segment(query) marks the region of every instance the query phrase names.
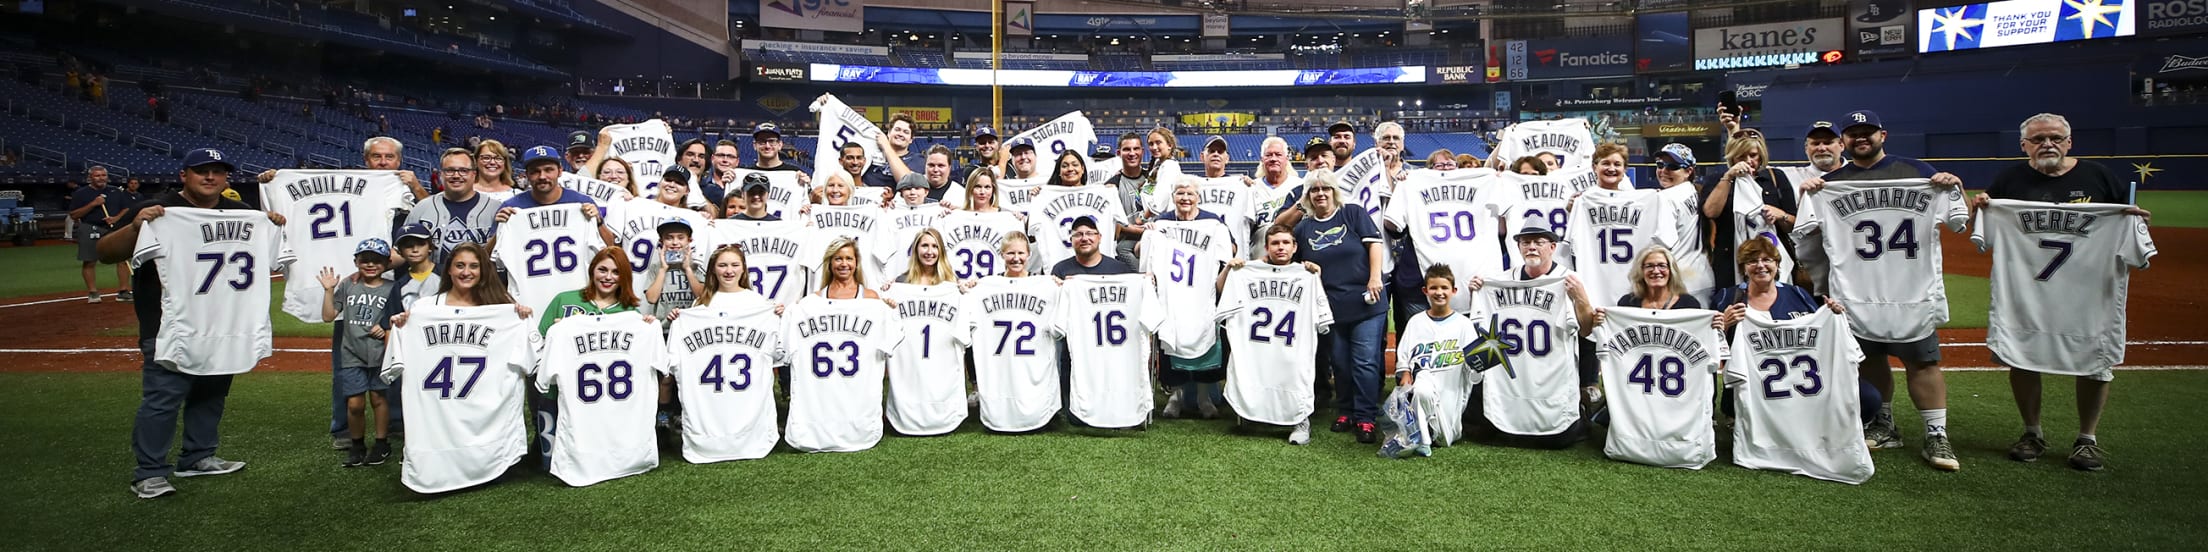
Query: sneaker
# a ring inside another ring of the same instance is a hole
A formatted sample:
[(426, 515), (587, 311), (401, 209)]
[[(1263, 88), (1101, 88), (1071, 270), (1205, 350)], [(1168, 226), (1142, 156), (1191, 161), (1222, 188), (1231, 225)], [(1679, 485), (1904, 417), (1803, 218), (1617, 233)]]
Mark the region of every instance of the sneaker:
[(349, 446), (346, 458), (341, 467), (350, 468), (359, 467), (366, 463), (365, 459), (368, 448), (364, 445), (359, 446)]
[(2049, 445), (2040, 435), (2025, 432), (2009, 449), (2009, 458), (2016, 461), (2025, 462), (2034, 462), (2042, 456)]
[(1163, 418), (1173, 419), (1181, 417), (1182, 404), (1184, 397), (1183, 389), (1175, 388), (1169, 394), (1161, 414)]
[(1960, 465), (1947, 436), (1935, 434), (1926, 436), (1924, 442), (1922, 456), (1932, 467), (1944, 471), (1959, 471)]
[(1865, 426), (1864, 433), (1864, 439), (1868, 447), (1872, 449), (1887, 449), (1904, 448), (1903, 443), (1890, 420), (1876, 421)]
[(371, 466), (382, 465), (388, 460), (392, 453), (390, 443), (388, 439), (377, 442), (370, 450), (365, 460), (366, 464)]
[(101, 295), (96, 291), (89, 291), (87, 295), (87, 304), (97, 304), (101, 302)]
[(1352, 426), (1347, 416), (1338, 416), (1331, 426), (1330, 431), (1337, 433), (1348, 432)]
[(229, 461), (210, 456), (188, 467), (176, 470), (173, 475), (180, 478), (184, 478), (200, 476), (229, 474), (243, 469), (247, 464), (243, 462)]
[(150, 499), (175, 493), (176, 489), (168, 481), (165, 477), (154, 477), (132, 482), (131, 487), (132, 491), (139, 499)]
[(978, 391), (969, 391), (966, 401), (968, 410), (978, 409), (979, 405)]
[(350, 448), (350, 440), (345, 437), (332, 437), (332, 450), (346, 450)]
[(1310, 421), (1307, 419), (1298, 423), (1288, 438), (1288, 442), (1293, 445), (1306, 445), (1310, 440)]
[(2098, 471), (2104, 468), (2105, 451), (2097, 446), (2097, 442), (2081, 440), (2074, 444), (2074, 448), (2069, 458), (2069, 464), (2076, 469), (2086, 471)]
[(1203, 419), (1216, 419), (1219, 415), (1219, 410), (1208, 392), (1199, 392), (1196, 400), (1198, 413)]
[(1355, 428), (1357, 441), (1360, 443), (1369, 444), (1376, 442), (1376, 427), (1374, 423), (1370, 422), (1362, 422), (1356, 424)]
[(118, 302), (126, 303), (130, 303), (134, 302), (134, 293), (130, 290), (121, 290), (116, 295)]

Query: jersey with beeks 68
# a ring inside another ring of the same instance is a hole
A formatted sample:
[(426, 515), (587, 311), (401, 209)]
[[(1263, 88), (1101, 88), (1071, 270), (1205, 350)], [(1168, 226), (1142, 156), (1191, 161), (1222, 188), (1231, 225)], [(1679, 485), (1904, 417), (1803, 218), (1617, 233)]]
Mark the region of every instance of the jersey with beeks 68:
[(1604, 449), (1609, 458), (1661, 467), (1699, 469), (1716, 457), (1715, 434), (1711, 422), (1715, 375), (1727, 354), (1718, 330), (1710, 326), (1717, 312), (1699, 309), (1658, 310), (1624, 307), (1607, 308), (1605, 321), (1591, 332), (1600, 362), (1604, 395), (1611, 421)]
[[(261, 185), (261, 196), (265, 209), (284, 215), (289, 223), (282, 228), (283, 238), (298, 257), (293, 265), (300, 275), (314, 275), (329, 267), (341, 276), (355, 272), (354, 254), (359, 243), (368, 238), (390, 239), (393, 214), (410, 209), (413, 198), (394, 170), (277, 170), (273, 179)], [(286, 287), (282, 310), (307, 323), (322, 323), (322, 292), (317, 286), (301, 285)]]
[(591, 269), (587, 262), (604, 246), (595, 220), (587, 219), (575, 205), (562, 204), (518, 210), (496, 230), (496, 247), (492, 252), (492, 261), (505, 267), (509, 285), (517, 302), (540, 312), (560, 293), (583, 288)]
[(882, 439), (884, 386), (887, 358), (907, 336), (897, 313), (883, 302), (874, 298), (832, 299), (813, 294), (785, 310), (783, 333), (792, 363), (788, 420), (784, 439), (792, 448), (807, 452), (851, 452), (872, 448)]
[(1527, 436), (1553, 435), (1567, 430), (1580, 419), (1577, 368), (1580, 336), (1574, 306), (1564, 287), (1565, 270), (1530, 280), (1515, 280), (1501, 277), (1487, 278), (1483, 288), (1476, 292), (1472, 313), (1481, 333), (1494, 333), (1504, 344), (1507, 363), (1501, 368), (1491, 368), (1482, 376), (1483, 415), (1498, 429), (1509, 434)]
[[(1394, 196), (1385, 215), (1386, 223), (1400, 229), (1410, 237), (1421, 272), (1437, 264), (1448, 265), (1458, 280), (1452, 283), (1462, 291), (1472, 276), (1506, 270), (1512, 265), (1495, 233), (1499, 229), (1496, 200), (1507, 191), (1493, 170), (1474, 168), (1448, 171), (1415, 170)], [(1455, 295), (1451, 303), (1454, 310), (1463, 311), (1471, 306), (1471, 293)]]
[(1942, 257), (1937, 225), (1943, 224), (1960, 233), (1969, 220), (1959, 187), (1939, 187), (1922, 178), (1891, 180), (1847, 180), (1827, 182), (1826, 187), (1812, 196), (1818, 204), (1796, 225), (1795, 236), (1821, 234), (1830, 259), (1830, 294), (1845, 306), (1859, 338), (1886, 343), (1908, 343), (1930, 337), (1938, 325), (1949, 320), (1942, 270)]
[[(129, 263), (136, 270), (156, 273), (161, 290), (158, 300), (160, 313), (155, 335), (140, 335), (155, 340), (152, 361), (164, 368), (186, 374), (203, 376), (245, 373), (273, 353), (271, 319), (267, 315), (270, 298), (270, 277), (292, 263), (291, 252), (284, 248), (276, 227), (266, 213), (244, 209), (209, 209), (167, 206), (160, 217), (142, 223)], [(303, 288), (314, 288), (319, 301), (319, 285), (299, 285)]]
[(578, 487), (646, 472), (660, 464), (656, 436), (652, 428), (658, 400), (658, 377), (670, 365), (660, 327), (634, 311), (604, 315), (569, 316), (552, 325), (546, 333), (534, 384), (540, 392), (556, 392), (559, 414), (551, 451), (550, 473), (569, 485)]
[(1857, 367), (1865, 355), (1849, 327), (1848, 319), (1827, 309), (1777, 322), (1761, 311), (1751, 309), (1734, 330), (1724, 383), (1735, 390), (1737, 416), (1733, 441), (1734, 463), (1745, 468), (1780, 471), (1851, 484), (1866, 482), (1875, 471), (1868, 446), (1862, 438), (1861, 399), (1857, 390)]
[(445, 306), (443, 294), (424, 298), (411, 308), (406, 326), (393, 329), (382, 372), (383, 379), (404, 384), (394, 388), (408, 412), (403, 421), (406, 435), (401, 482), (418, 493), (440, 493), (491, 482), (528, 452), (523, 395), (541, 343), (535, 331), (537, 319), (520, 317), (512, 304), (461, 307)]
[(1090, 426), (1104, 428), (1126, 428), (1145, 423), (1153, 406), (1150, 371), (1152, 337), (1167, 315), (1149, 276), (1140, 274), (1074, 276), (1064, 283), (1054, 304), (1058, 306), (1050, 324), (1053, 333), (1063, 337), (1071, 363), (1068, 412)]
[(669, 356), (669, 368), (684, 415), (681, 426), (685, 461), (701, 463), (762, 458), (780, 441), (774, 392), (776, 372), (772, 367), (783, 363), (782, 318), (774, 312), (774, 305), (755, 294), (728, 293), (716, 296), (715, 305), (685, 309), (669, 328), (666, 339)]
[(968, 322), (960, 315), (963, 298), (956, 283), (941, 283), (927, 286), (899, 283), (890, 285), (884, 297), (894, 300), (907, 335), (891, 356), (888, 368), (887, 419), (898, 433), (908, 435), (936, 435), (950, 432), (966, 419), (964, 360), (966, 356), (963, 330)]
[(1305, 421), (1314, 411), (1313, 383), (1315, 375), (1312, 368), (1318, 340), (1334, 325), (1332, 310), (1319, 277), (1300, 264), (1278, 265), (1251, 263), (1229, 272), (1215, 318), (1225, 329), (1229, 350), (1224, 397), (1242, 419), (1277, 425), (1293, 425)]
[(1049, 337), (1047, 326), (1058, 291), (1056, 282), (1049, 276), (1006, 277), (994, 276), (981, 279), (967, 293), (961, 310), (969, 322), (966, 340), (972, 353), (981, 421), (991, 430), (1013, 432), (1042, 428), (1060, 408), (1057, 341)]
[(1982, 210), (1971, 241), (1994, 256), (1987, 345), (2005, 365), (2044, 373), (2092, 377), (2105, 381), (2114, 376), (2110, 368), (2123, 362), (2126, 340), (2125, 308), (2131, 269), (2145, 269), (2156, 250), (2145, 220), (2125, 212), (2129, 205), (2098, 203), (2048, 203), (1995, 199)]

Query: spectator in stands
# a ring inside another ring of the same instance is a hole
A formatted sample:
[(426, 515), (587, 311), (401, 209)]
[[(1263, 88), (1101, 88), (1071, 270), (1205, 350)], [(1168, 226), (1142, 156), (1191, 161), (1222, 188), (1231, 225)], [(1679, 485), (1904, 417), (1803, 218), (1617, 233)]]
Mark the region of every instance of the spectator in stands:
[(1331, 124), (1327, 129), (1335, 158), (1332, 165), (1336, 167), (1346, 166), (1350, 157), (1356, 153), (1355, 142), (1355, 126), (1348, 121), (1342, 120)]
[(1323, 168), (1328, 169), (1334, 168), (1335, 157), (1334, 155), (1335, 147), (1327, 137), (1319, 136), (1314, 136), (1304, 145), (1305, 170), (1307, 174)]
[(782, 152), (783, 143), (778, 126), (772, 123), (762, 123), (754, 127), (752, 135), (754, 150), (757, 156), (754, 163), (744, 168), (763, 171), (785, 171), (796, 172), (800, 188), (811, 188), (811, 179), (802, 169), (786, 161)]
[[(594, 178), (617, 185), (626, 190), (629, 198), (641, 197), (639, 189), (635, 184), (634, 171), (630, 164), (626, 161), (617, 157), (610, 157), (600, 162)], [(658, 192), (663, 195), (669, 192), (663, 189)]]
[(474, 148), (476, 159), (477, 171), (474, 182), (478, 192), (488, 195), (495, 202), (502, 202), (518, 193), (515, 176), (511, 171), (512, 153), (502, 142), (490, 139), (484, 139)]
[(927, 186), (925, 197), (928, 203), (941, 203), (947, 208), (956, 209), (963, 200), (964, 188), (959, 181), (952, 179), (953, 152), (947, 147), (939, 144), (930, 147), (924, 154), (924, 182)]
[(1007, 152), (1010, 159), (1010, 168), (1009, 173), (1012, 178), (1024, 179), (1033, 178), (1035, 171), (1036, 149), (1032, 141), (1021, 139), (1014, 142), (1007, 147)]
[(1548, 171), (1547, 165), (1535, 156), (1525, 156), (1519, 158), (1511, 163), (1511, 171), (1523, 175), (1545, 175)]
[(1457, 170), (1457, 155), (1449, 149), (1443, 148), (1428, 154), (1424, 168), (1432, 170), (1442, 171)]
[(975, 159), (962, 172), (971, 173), (974, 169), (987, 168), (1001, 172), (1003, 171), (1004, 160), (999, 158), (998, 154), (999, 138), (991, 127), (977, 123), (971, 134), (971, 139), (975, 149)]
[(892, 115), (882, 134), (876, 137), (887, 166), (878, 171), (870, 169), (869, 173), (880, 173), (879, 177), (873, 174), (868, 174), (863, 180), (865, 185), (872, 186), (893, 187), (896, 180), (906, 174), (913, 172), (907, 158), (910, 154), (909, 149), (913, 141), (914, 121), (909, 114), (897, 113)]
[(1121, 164), (1121, 170), (1113, 176), (1109, 183), (1118, 193), (1126, 222), (1117, 229), (1116, 251), (1108, 252), (1121, 261), (1131, 266), (1137, 264), (1134, 250), (1144, 231), (1147, 212), (1143, 205), (1151, 183), (1142, 165), (1144, 149), (1142, 136), (1131, 132), (1120, 135), (1117, 143), (1116, 154)]
[[(81, 274), (87, 289), (87, 303), (99, 303), (100, 299), (94, 267), (99, 262), (98, 241), (116, 228), (126, 213), (134, 204), (128, 191), (108, 185), (108, 172), (105, 166), (93, 165), (86, 172), (86, 186), (78, 188), (71, 193), (69, 219), (76, 221), (75, 237), (78, 242), (78, 258), (81, 264)], [(120, 290), (115, 294), (118, 301), (126, 303), (135, 301), (131, 288), (130, 267), (124, 263), (117, 263), (114, 268)]]
[(567, 144), (564, 151), (565, 159), (571, 170), (579, 174), (583, 173), (587, 164), (596, 150), (591, 134), (587, 131), (578, 130), (570, 133), (567, 138)]

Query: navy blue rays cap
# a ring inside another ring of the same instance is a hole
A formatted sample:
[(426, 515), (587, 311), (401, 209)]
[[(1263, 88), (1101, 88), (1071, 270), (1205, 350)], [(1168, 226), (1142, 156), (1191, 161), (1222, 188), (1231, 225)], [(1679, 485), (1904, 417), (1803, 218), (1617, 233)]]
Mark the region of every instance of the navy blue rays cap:
[(992, 139), (998, 138), (996, 132), (989, 126), (983, 125), (976, 127), (972, 133), (971, 137), (977, 140), (985, 136)]
[(226, 171), (236, 171), (235, 166), (221, 151), (211, 148), (201, 148), (186, 152), (183, 161), (183, 166), (187, 169), (208, 165), (222, 165)]
[(539, 145), (527, 149), (522, 156), (522, 167), (526, 169), (540, 162), (560, 163), (564, 161), (559, 151), (549, 146)]
[(1858, 110), (1850, 112), (1842, 117), (1840, 121), (1842, 131), (1858, 126), (1869, 126), (1875, 129), (1883, 129), (1882, 121), (1877, 113), (1867, 110)]
[(781, 135), (778, 126), (770, 122), (764, 122), (755, 126), (752, 135), (755, 139), (762, 135), (772, 135), (779, 139)]

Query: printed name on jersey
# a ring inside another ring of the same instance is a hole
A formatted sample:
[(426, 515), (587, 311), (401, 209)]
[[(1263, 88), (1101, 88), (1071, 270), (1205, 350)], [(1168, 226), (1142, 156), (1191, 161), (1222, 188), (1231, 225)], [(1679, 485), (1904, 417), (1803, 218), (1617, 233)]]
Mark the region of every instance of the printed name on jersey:
[(1653, 347), (1671, 350), (1690, 365), (1700, 365), (1713, 360), (1714, 352), (1706, 350), (1696, 336), (1673, 327), (1659, 324), (1635, 324), (1619, 331), (1601, 344), (1605, 351), (1619, 355), (1640, 347)]

